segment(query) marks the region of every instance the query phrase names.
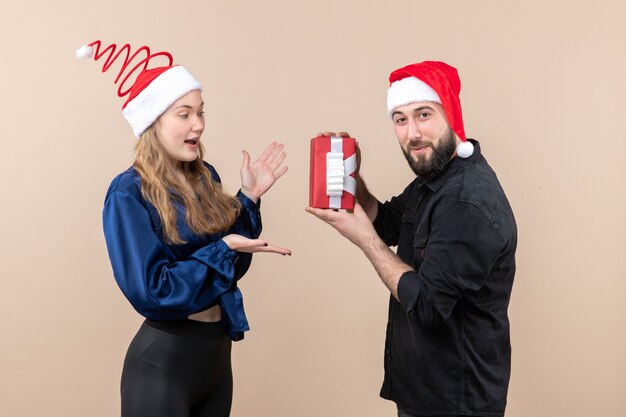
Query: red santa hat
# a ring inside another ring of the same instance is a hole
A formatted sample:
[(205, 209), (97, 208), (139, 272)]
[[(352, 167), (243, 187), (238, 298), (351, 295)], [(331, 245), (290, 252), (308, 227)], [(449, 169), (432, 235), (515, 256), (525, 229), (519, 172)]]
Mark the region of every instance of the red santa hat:
[[(173, 59), (170, 53), (164, 52), (150, 53), (150, 49), (146, 46), (142, 46), (131, 55), (130, 45), (126, 44), (115, 53), (117, 48), (115, 44), (110, 45), (100, 52), (101, 42), (97, 40), (76, 50), (77, 58), (88, 59), (93, 57), (97, 62), (107, 51), (109, 54), (102, 68), (102, 72), (106, 72), (116, 60), (125, 52), (125, 59), (114, 82), (117, 83), (136, 57), (143, 52), (147, 55), (133, 66), (126, 74), (119, 86), (117, 92), (119, 97), (129, 96), (122, 107), (122, 113), (129, 123), (134, 133), (138, 138), (149, 127), (178, 99), (188, 93), (195, 90), (202, 91), (202, 86), (183, 66), (173, 65)], [(148, 69), (150, 61), (160, 56), (166, 57), (169, 61), (169, 65)], [(122, 92), (124, 86), (135, 71), (143, 67), (130, 88)]]
[(443, 62), (435, 61), (425, 61), (420, 63), (411, 64), (393, 71), (389, 77), (390, 87), (387, 94), (387, 107), (390, 118), (396, 107), (419, 102), (436, 102), (442, 105), (450, 126), (461, 141), (457, 148), (457, 154), (464, 159), (473, 154), (473, 145), (467, 141), (464, 129), (461, 106), (459, 96), (461, 85), (457, 70), (453, 67)]

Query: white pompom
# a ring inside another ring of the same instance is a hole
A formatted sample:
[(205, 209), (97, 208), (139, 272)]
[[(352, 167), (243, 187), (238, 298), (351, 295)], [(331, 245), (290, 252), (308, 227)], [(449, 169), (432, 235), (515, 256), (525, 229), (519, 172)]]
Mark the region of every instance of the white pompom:
[(92, 58), (94, 53), (94, 48), (90, 46), (86, 45), (84, 45), (75, 51), (77, 58), (81, 59), (85, 59)]
[(468, 141), (464, 142), (461, 142), (461, 143), (457, 145), (456, 151), (458, 156), (462, 158), (466, 158), (470, 157), (473, 153), (474, 148), (472, 143)]

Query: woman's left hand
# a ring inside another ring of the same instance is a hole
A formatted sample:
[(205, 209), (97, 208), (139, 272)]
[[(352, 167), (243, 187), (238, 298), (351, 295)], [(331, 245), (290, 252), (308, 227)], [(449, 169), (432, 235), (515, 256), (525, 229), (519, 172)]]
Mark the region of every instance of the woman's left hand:
[(243, 150), (243, 162), (241, 170), (241, 176), (242, 192), (248, 197), (256, 202), (264, 193), (268, 191), (279, 178), (287, 172), (288, 166), (281, 166), (287, 154), (283, 151), (284, 145), (272, 142), (255, 162), (250, 165), (250, 156), (247, 151)]

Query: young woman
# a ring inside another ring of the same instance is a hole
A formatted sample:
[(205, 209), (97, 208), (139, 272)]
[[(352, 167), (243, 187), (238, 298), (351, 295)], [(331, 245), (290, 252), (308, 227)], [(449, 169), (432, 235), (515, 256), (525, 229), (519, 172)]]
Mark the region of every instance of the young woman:
[(119, 287), (136, 310), (146, 318), (130, 345), (124, 363), (121, 382), (122, 416), (174, 417), (179, 416), (229, 416), (232, 396), (231, 340), (240, 340), (248, 327), (237, 282), (246, 272), (254, 252), (268, 252), (290, 255), (290, 250), (270, 245), (259, 237), (261, 226), (259, 199), (287, 170), (283, 145), (272, 143), (252, 165), (249, 154), (244, 150), (241, 172), (241, 190), (233, 197), (222, 191), (219, 176), (212, 166), (203, 161), (204, 151), (201, 140), (205, 125), (201, 86), (185, 68), (171, 65), (142, 71), (131, 88), (123, 112), (138, 139), (134, 165), (114, 178), (106, 195), (103, 213), (104, 233), (114, 275)]

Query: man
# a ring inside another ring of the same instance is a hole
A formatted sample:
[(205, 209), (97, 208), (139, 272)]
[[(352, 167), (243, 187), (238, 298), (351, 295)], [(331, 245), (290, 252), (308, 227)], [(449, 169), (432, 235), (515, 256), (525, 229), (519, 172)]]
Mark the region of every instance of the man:
[[(504, 416), (510, 371), (510, 338), (507, 312), (515, 270), (516, 226), (511, 208), (496, 176), (483, 156), (478, 142), (466, 139), (459, 98), (460, 82), (456, 69), (444, 63), (428, 61), (398, 69), (391, 74), (387, 102), (398, 143), (417, 178), (400, 194), (382, 205), (368, 190), (361, 176), (357, 175), (357, 202), (353, 213), (310, 208), (306, 210), (332, 226), (362, 250), (391, 293), (385, 350), (385, 376), (380, 396), (396, 403), (400, 417), (427, 416)], [(388, 248), (397, 245), (397, 256)]]

